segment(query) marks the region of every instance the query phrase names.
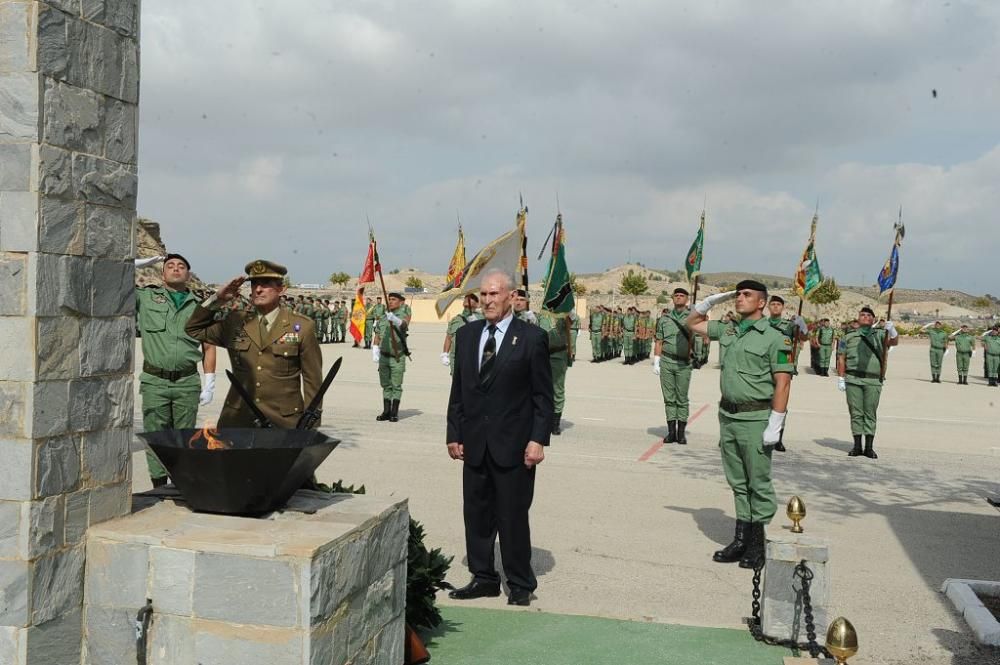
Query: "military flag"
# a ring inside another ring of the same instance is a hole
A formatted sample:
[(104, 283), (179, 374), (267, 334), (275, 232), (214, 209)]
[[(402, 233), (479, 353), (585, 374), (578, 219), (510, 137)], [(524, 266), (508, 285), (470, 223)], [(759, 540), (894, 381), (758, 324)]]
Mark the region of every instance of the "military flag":
[(807, 298), (810, 293), (822, 283), (823, 279), (815, 249), (815, 237), (818, 220), (818, 213), (816, 213), (812, 220), (810, 236), (806, 247), (803, 253), (795, 275), (794, 290), (802, 298)]
[(476, 292), (479, 286), (478, 278), (486, 271), (492, 269), (500, 269), (512, 276), (517, 275), (521, 267), (524, 235), (524, 222), (520, 215), (516, 227), (488, 244), (469, 261), (458, 283), (441, 294), (436, 301), (435, 305), (438, 316), (443, 316), (449, 305), (455, 300), (463, 297), (467, 294)]
[(364, 302), (364, 286), (358, 286), (351, 313), (351, 321), (349, 330), (352, 337), (359, 343), (364, 338), (366, 322), (366, 308)]
[(889, 255), (878, 276), (879, 296), (889, 290), (894, 288), (897, 278), (899, 263), (899, 248), (902, 240), (905, 234), (905, 229), (901, 221), (901, 209), (900, 214), (899, 222), (894, 226), (895, 236), (894, 242)]
[(556, 224), (552, 240), (552, 253), (544, 284), (543, 309), (556, 313), (567, 313), (573, 310), (575, 306), (575, 300), (565, 255), (565, 234), (563, 228), (562, 217), (561, 213), (557, 215)]
[(369, 229), (369, 246), (363, 267), (358, 279), (356, 296), (351, 311), (351, 320), (349, 331), (356, 342), (360, 342), (364, 336), (366, 321), (366, 309), (364, 303), (364, 285), (375, 282), (375, 272), (381, 270), (379, 263), (376, 243), (372, 229)]
[(466, 266), (466, 258), (463, 229), (459, 224), (458, 237), (458, 241), (451, 260), (449, 264), (446, 276), (445, 290), (455, 287), (461, 280), (462, 275)]
[(700, 226), (695, 239), (688, 253), (685, 263), (685, 268), (689, 283), (696, 279), (700, 272), (703, 254), (704, 242), (705, 214), (703, 209), (700, 221)]

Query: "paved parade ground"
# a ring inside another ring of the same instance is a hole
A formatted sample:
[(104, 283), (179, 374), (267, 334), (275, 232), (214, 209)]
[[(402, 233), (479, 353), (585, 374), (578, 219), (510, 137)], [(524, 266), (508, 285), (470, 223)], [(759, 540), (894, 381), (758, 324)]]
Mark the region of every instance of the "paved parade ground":
[[(904, 342), (889, 355), (889, 375), (882, 395), (876, 444), (879, 460), (847, 457), (851, 439), (845, 399), (834, 379), (815, 376), (807, 367), (808, 351), (800, 359), (800, 375), (794, 379), (784, 440), (789, 452), (775, 453), (774, 474), (780, 509), (770, 530), (788, 529), (783, 506), (794, 493), (806, 503), (805, 533), (830, 540), (833, 616), (844, 615), (857, 627), (861, 651), (850, 663), (971, 664), (1000, 662), (997, 651), (976, 646), (973, 635), (939, 589), (947, 577), (1000, 580), (1000, 514), (983, 500), (1000, 492), (1000, 388), (988, 388), (981, 377), (982, 350), (973, 360), (969, 386), (957, 386), (953, 353), (945, 359), (944, 384), (930, 384), (926, 341)], [(715, 344), (707, 367), (693, 373), (688, 446), (658, 444), (666, 432), (659, 382), (647, 361), (631, 367), (616, 361), (592, 364), (586, 335), (581, 333), (578, 360), (568, 374), (563, 436), (554, 437), (538, 473), (532, 512), (533, 563), (540, 582), (530, 612), (586, 616), (654, 623), (741, 630), (750, 609), (751, 572), (711, 561), (712, 552), (731, 539), (734, 521), (732, 500), (722, 472), (717, 446), (719, 384)], [(399, 423), (375, 422), (382, 405), (376, 370), (369, 352), (341, 344), (323, 346), (325, 367), (342, 354), (344, 364), (325, 401), (324, 429), (344, 441), (319, 470), (319, 480), (364, 484), (371, 494), (409, 497), (411, 514), (427, 527), (426, 543), (456, 556), (448, 578), (454, 585), (466, 584), (460, 463), (448, 459), (444, 443), (449, 373), (438, 361), (445, 325), (413, 324)], [(507, 611), (503, 597), (458, 603), (439, 593), (439, 601), (469, 621), (468, 607)], [(219, 390), (201, 420), (217, 419), (228, 385), (223, 373), (229, 360), (219, 353)], [(149, 487), (142, 457), (136, 454), (135, 491)], [(608, 641), (619, 633), (625, 650), (629, 631), (605, 629)], [(448, 632), (436, 638), (445, 656)], [(552, 639), (568, 634), (554, 629)], [(580, 635), (592, 630), (580, 623)]]

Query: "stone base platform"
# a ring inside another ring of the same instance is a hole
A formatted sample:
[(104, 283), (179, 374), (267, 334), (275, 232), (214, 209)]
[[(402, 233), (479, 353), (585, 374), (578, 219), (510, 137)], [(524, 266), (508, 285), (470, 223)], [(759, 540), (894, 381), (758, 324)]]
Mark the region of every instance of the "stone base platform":
[(288, 507), (308, 512), (287, 511), (259, 519), (196, 513), (166, 500), (126, 517), (96, 525), (88, 531), (84, 603), (85, 661), (86, 665), (118, 665), (136, 662), (135, 617), (150, 598), (153, 610), (147, 645), (148, 665), (326, 665), (343, 663), (399, 665), (403, 660), (408, 514), (407, 502), (352, 494), (331, 495), (302, 491), (294, 496)]
[(767, 535), (762, 604), (762, 624), (764, 635), (779, 639), (789, 639), (801, 642), (806, 642), (806, 629), (804, 624), (803, 591), (801, 581), (795, 574), (796, 568), (803, 559), (814, 575), (810, 585), (810, 594), (817, 640), (823, 644), (829, 623), (830, 575), (829, 546), (825, 539), (809, 535), (776, 531)]

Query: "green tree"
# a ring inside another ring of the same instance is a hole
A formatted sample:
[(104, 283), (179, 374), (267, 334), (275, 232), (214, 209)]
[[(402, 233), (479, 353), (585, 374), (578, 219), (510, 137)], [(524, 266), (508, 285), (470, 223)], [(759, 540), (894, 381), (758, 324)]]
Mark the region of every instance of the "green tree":
[(423, 289), (423, 283), (421, 279), (415, 276), (409, 276), (406, 281), (406, 286), (411, 288), (418, 289)]
[(808, 299), (811, 303), (821, 305), (829, 304), (837, 302), (841, 296), (841, 291), (833, 278), (827, 278), (809, 294)]
[(569, 278), (570, 284), (573, 291), (574, 295), (579, 296), (586, 295), (587, 291), (587, 287), (581, 282), (579, 282), (575, 273), (570, 273)]
[(973, 307), (981, 309), (991, 307), (993, 303), (988, 296), (974, 298), (972, 303)]
[(334, 284), (342, 288), (349, 282), (351, 278), (350, 275), (344, 272), (340, 271), (334, 273), (329, 276), (328, 281), (332, 284)]
[(625, 295), (631, 295), (634, 297), (645, 294), (648, 290), (648, 284), (646, 278), (641, 274), (636, 274), (631, 268), (627, 274), (622, 275), (620, 286), (620, 292)]

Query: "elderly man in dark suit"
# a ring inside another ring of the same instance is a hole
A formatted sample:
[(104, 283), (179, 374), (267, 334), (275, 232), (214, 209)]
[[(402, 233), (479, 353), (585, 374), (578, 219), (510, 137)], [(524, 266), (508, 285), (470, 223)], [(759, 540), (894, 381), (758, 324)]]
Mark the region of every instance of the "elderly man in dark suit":
[(502, 563), (510, 591), (507, 604), (527, 606), (537, 583), (531, 565), (531, 544), (528, 514), (532, 501), (536, 468), (544, 459), (544, 447), (548, 445), (553, 414), (553, 390), (546, 332), (512, 316), (513, 281), (509, 275), (499, 271), (488, 271), (481, 280), (480, 301), (485, 319), (464, 325), (456, 334), (455, 364), (447, 415), (447, 447), (450, 458), (463, 461), (463, 498), (468, 566), (473, 578), (469, 584), (448, 594), (456, 600), (500, 596), (500, 582), (494, 560), (494, 544), (499, 534)]

